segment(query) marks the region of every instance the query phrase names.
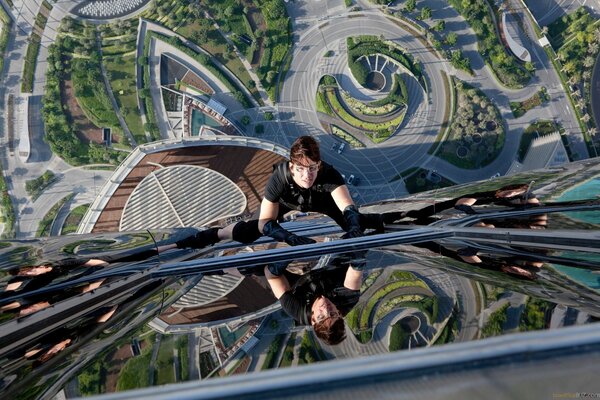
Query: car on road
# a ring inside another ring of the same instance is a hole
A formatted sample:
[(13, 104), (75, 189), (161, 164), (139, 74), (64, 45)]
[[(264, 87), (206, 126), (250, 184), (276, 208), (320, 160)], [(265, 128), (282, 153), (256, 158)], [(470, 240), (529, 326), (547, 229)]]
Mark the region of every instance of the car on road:
[(338, 143), (336, 141), (331, 147), (331, 151), (335, 151), (337, 147)]
[(337, 151), (339, 155), (340, 154), (343, 152), (343, 151), (345, 147), (345, 143), (341, 143)]
[(356, 179), (356, 178), (352, 173), (347, 180), (347, 184), (350, 185), (354, 184), (355, 185), (357, 180)]
[(492, 179), (500, 177), (500, 173), (498, 171), (497, 173), (491, 176), (490, 179)]

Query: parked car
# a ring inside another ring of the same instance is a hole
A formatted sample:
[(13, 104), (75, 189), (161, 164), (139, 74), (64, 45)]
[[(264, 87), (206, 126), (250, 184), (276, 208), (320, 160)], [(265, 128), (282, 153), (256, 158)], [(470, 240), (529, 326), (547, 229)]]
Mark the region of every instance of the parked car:
[(345, 147), (345, 143), (341, 143), (337, 151), (339, 155), (340, 154), (343, 152), (343, 151)]
[(347, 184), (350, 185), (354, 184), (355, 182), (355, 177), (352, 173), (347, 180)]

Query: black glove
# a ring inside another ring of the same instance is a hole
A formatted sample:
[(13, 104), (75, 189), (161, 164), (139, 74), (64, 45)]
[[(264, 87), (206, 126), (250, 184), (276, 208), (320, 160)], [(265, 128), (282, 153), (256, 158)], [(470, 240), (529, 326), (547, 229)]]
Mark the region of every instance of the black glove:
[(270, 273), (275, 276), (282, 276), (287, 267), (290, 263), (290, 261), (282, 261), (284, 262), (268, 263), (267, 267)]
[(348, 228), (347, 232), (341, 237), (344, 239), (353, 238), (363, 236), (363, 233), (360, 224), (360, 214), (354, 205), (349, 205), (344, 209), (343, 216)]
[(284, 242), (291, 246), (295, 246), (316, 243), (316, 241), (310, 238), (296, 235), (290, 232), (283, 228), (274, 220), (270, 220), (264, 225), (263, 229), (263, 233), (267, 236), (271, 237), (276, 240), (280, 242)]

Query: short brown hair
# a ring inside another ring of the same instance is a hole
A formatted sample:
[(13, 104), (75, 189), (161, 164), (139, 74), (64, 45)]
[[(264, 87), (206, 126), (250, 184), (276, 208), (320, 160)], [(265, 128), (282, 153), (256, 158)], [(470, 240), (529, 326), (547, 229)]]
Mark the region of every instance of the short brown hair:
[(318, 142), (311, 136), (300, 136), (295, 140), (290, 149), (290, 160), (296, 164), (301, 163), (306, 159), (308, 159), (314, 162), (321, 162), (320, 154), (320, 150)]
[(317, 323), (315, 323), (313, 327), (316, 335), (322, 340), (326, 343), (330, 345), (336, 345), (340, 343), (344, 340), (346, 336), (344, 319), (340, 316), (332, 318), (331, 317)]

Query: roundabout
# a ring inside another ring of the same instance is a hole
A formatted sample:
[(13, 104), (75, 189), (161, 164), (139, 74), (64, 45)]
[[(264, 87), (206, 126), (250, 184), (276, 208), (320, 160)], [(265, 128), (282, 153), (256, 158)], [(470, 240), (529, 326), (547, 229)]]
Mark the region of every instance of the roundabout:
[[(358, 101), (367, 104), (379, 100), (388, 94), (385, 89), (391, 88), (391, 73), (402, 73), (406, 81), (408, 99), (403, 120), (392, 135), (381, 143), (363, 142), (367, 149), (360, 152), (348, 151), (336, 156), (334, 160), (341, 170), (359, 171), (362, 180), (373, 185), (386, 185), (395, 176), (412, 166), (422, 164), (431, 156), (427, 153), (434, 143), (444, 119), (446, 94), (443, 74), (447, 68), (446, 62), (440, 59), (402, 23), (379, 14), (363, 12), (330, 18), (324, 23), (309, 29), (300, 35), (299, 42), (294, 48), (294, 56), (287, 76), (282, 86), (279, 109), (289, 118), (282, 118), (284, 129), (293, 135), (309, 133), (320, 137), (321, 141), (331, 144), (334, 139), (329, 135), (323, 137), (323, 124), (318, 115), (315, 97), (321, 78), (325, 75), (333, 75), (342, 90)], [(424, 86), (418, 80), (390, 62), (376, 61), (377, 57), (367, 57), (364, 62), (371, 67), (368, 73), (370, 87), (361, 86), (348, 66), (348, 37), (369, 36), (379, 38), (396, 46), (412, 57), (422, 71)], [(327, 49), (334, 49), (332, 57), (323, 57)]]

